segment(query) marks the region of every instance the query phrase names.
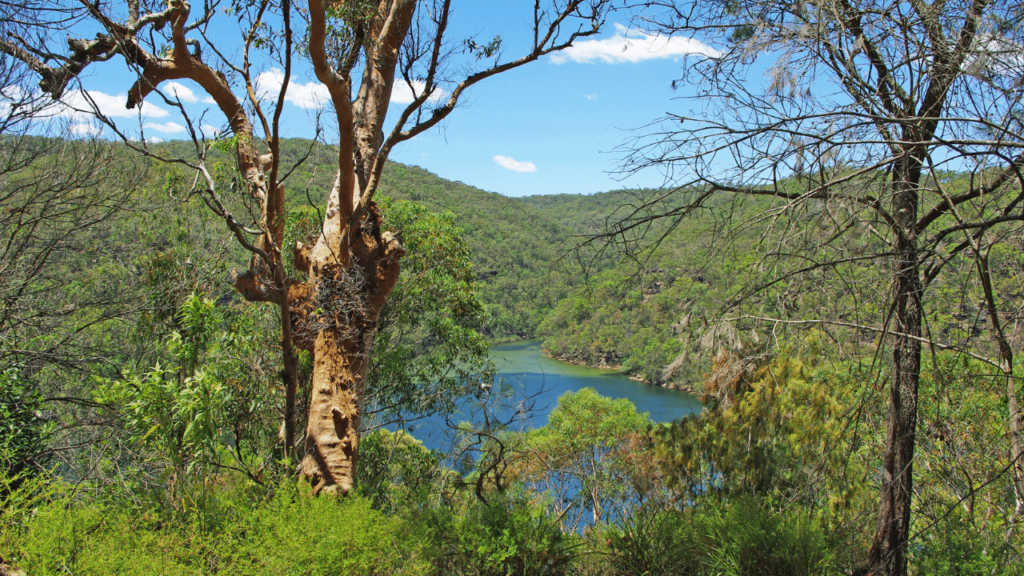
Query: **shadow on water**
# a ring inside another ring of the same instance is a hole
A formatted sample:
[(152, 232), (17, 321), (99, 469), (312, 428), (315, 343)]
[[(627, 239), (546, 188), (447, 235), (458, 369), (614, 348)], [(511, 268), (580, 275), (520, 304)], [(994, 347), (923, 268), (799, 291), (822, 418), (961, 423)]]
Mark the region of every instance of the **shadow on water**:
[[(525, 341), (492, 347), (491, 357), (497, 367), (498, 377), (521, 396), (529, 398), (532, 408), (517, 424), (517, 428), (534, 428), (546, 425), (550, 411), (556, 406), (558, 397), (567, 392), (589, 387), (604, 396), (616, 399), (625, 397), (635, 404), (638, 412), (647, 412), (654, 422), (667, 422), (698, 412), (703, 408), (697, 397), (688, 393), (654, 386), (632, 380), (620, 371), (582, 367), (551, 359), (543, 355), (539, 341)], [(443, 420), (429, 419), (416, 423), (411, 432), (429, 448), (445, 451), (452, 435)], [(454, 416), (454, 422), (472, 418), (467, 414)]]

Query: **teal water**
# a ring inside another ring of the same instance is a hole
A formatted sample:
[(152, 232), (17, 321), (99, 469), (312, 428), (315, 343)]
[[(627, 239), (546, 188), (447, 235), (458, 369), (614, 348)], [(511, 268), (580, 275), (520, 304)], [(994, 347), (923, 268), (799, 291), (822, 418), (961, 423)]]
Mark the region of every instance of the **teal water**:
[[(654, 422), (669, 422), (700, 411), (703, 407), (697, 397), (688, 393), (654, 386), (630, 380), (627, 375), (618, 371), (581, 367), (549, 358), (543, 355), (539, 341), (526, 341), (493, 347), (489, 353), (497, 368), (502, 390), (507, 396), (501, 406), (492, 410), (491, 417), (508, 423), (511, 428), (521, 430), (545, 426), (559, 396), (567, 392), (589, 387), (604, 396), (616, 399), (625, 398), (636, 404), (638, 412), (647, 412)], [(445, 451), (452, 445), (454, 436), (452, 427), (460, 422), (473, 421), (478, 427), (483, 417), (478, 402), (469, 402), (463, 411), (455, 415), (447, 422), (439, 418), (426, 418), (407, 428), (428, 447)]]
[(583, 367), (552, 359), (543, 355), (539, 341), (527, 341), (518, 343), (498, 346), (491, 348), (491, 356), (497, 366), (500, 377), (519, 383), (524, 391), (537, 393), (535, 404), (536, 413), (530, 422), (535, 426), (546, 425), (548, 412), (555, 406), (558, 396), (570, 391), (577, 391), (585, 387), (591, 387), (601, 395), (612, 398), (627, 398), (636, 405), (638, 412), (647, 412), (655, 422), (667, 422), (698, 412), (703, 408), (698, 398), (688, 393), (654, 386), (632, 380), (625, 374), (618, 371)]

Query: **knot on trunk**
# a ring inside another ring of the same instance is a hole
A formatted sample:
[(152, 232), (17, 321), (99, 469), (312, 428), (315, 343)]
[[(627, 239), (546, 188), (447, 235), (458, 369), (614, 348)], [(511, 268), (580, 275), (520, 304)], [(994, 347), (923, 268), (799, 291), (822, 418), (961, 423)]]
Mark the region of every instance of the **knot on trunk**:
[(310, 272), (312, 245), (296, 242), (293, 252), (295, 268), (307, 274)]
[(229, 277), (229, 281), (234, 287), (247, 301), (254, 302), (277, 302), (277, 292), (270, 283), (264, 281), (261, 274), (252, 270), (240, 273), (233, 268)]

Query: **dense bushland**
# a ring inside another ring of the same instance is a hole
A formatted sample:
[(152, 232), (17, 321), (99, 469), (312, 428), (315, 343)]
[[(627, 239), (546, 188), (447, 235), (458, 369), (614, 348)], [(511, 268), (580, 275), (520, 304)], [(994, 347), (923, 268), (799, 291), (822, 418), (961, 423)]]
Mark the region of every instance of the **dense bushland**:
[[(399, 284), (381, 316), (369, 385), (358, 495), (343, 501), (309, 497), (307, 486), (296, 482), (278, 436), (283, 406), (274, 312), (242, 302), (223, 279), (246, 262), (224, 230), (202, 207), (165, 194), (179, 173), (156, 164), (133, 176), (147, 185), (128, 190), (118, 206), (82, 204), (79, 214), (97, 217), (46, 248), (52, 267), (41, 277), (24, 276), (27, 297), (5, 311), (38, 320), (5, 323), (0, 349), (0, 461), (0, 558), (30, 574), (726, 574), (854, 574), (863, 566), (872, 535), (885, 427), (883, 345), (865, 325), (885, 314), (871, 293), (825, 291), (826, 281), (847, 278), (868, 286), (875, 270), (862, 264), (812, 270), (754, 295), (748, 290), (763, 279), (742, 233), (723, 245), (699, 226), (668, 230), (661, 245), (622, 263), (594, 246), (568, 257), (561, 250), (578, 235), (597, 232), (619, 205), (649, 192), (513, 200), (443, 181), (418, 168), (391, 165), (385, 180), (385, 219), (409, 250)], [(1007, 446), (1008, 403), (1000, 371), (983, 359), (992, 346), (967, 269), (935, 280), (927, 313), (933, 340), (969, 353), (936, 348), (925, 358), (920, 394), (911, 567), (913, 574), (1021, 574), (1024, 570)], [(522, 432), (503, 426), (494, 407), (504, 400), (486, 355), (487, 339), (542, 335), (549, 353), (582, 363), (616, 365), (653, 382), (689, 385), (703, 393), (707, 410), (682, 422), (656, 425), (626, 401), (605, 399), (588, 389), (561, 397), (545, 427)], [(475, 407), (448, 453), (429, 451), (405, 429), (424, 414), (452, 416), (469, 402)], [(1002, 301), (1020, 300), (1021, 239), (1011, 235), (989, 255), (995, 286)], [(825, 309), (850, 325), (756, 328), (756, 316), (811, 322)], [(313, 208), (293, 211), (295, 240), (316, 231), (321, 215)], [(719, 306), (736, 293), (751, 296), (733, 306), (735, 322), (721, 322)], [(292, 198), (324, 193), (312, 171)], [(720, 209), (754, 216), (766, 206), (751, 202)], [(303, 153), (310, 143), (290, 140), (282, 149)], [(2, 231), (17, 242), (25, 230), (8, 226)], [(299, 373), (308, 377), (311, 359), (302, 354)], [(309, 399), (308, 386), (299, 390), (300, 413)], [(43, 245), (29, 237), (25, 254)], [(26, 262), (8, 251), (8, 264)]]
[[(0, 556), (33, 574), (620, 574), (624, 575), (687, 574), (852, 574), (863, 564), (872, 529), (875, 481), (871, 472), (883, 442), (876, 423), (880, 398), (867, 365), (817, 363), (803, 355), (783, 354), (737, 372), (726, 357), (718, 360), (719, 377), (707, 410), (680, 423), (653, 425), (626, 401), (605, 399), (588, 389), (562, 396), (547, 426), (529, 432), (493, 431), (500, 444), (484, 445), (476, 458), (457, 462), (429, 450), (407, 433), (378, 430), (367, 437), (359, 496), (341, 500), (309, 497), (307, 485), (269, 471), (261, 479), (224, 466), (184, 475), (169, 458), (161, 464), (165, 485), (148, 484), (124, 461), (122, 484), (99, 489), (90, 479), (74, 484), (42, 474), (5, 473)], [(925, 384), (918, 487), (920, 495), (911, 552), (913, 574), (1020, 574), (1024, 568), (1014, 524), (1012, 487), (1000, 449), (1005, 408), (998, 387), (983, 384), (994, 374), (987, 366), (940, 356)], [(500, 479), (495, 473), (494, 458), (506, 468)], [(311, 542), (310, 525), (321, 535)]]

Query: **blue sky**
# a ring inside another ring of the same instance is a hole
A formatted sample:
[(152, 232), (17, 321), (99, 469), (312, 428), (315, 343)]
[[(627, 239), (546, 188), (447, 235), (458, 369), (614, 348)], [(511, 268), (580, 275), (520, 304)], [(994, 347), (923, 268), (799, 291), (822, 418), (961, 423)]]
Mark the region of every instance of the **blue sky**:
[[(714, 51), (699, 42), (684, 38), (652, 38), (610, 19), (605, 31), (598, 37), (580, 41), (570, 51), (491, 78), (475, 86), (461, 104), (440, 127), (398, 147), (390, 159), (422, 167), (445, 178), (511, 196), (559, 193), (590, 193), (629, 187), (651, 187), (661, 185), (661, 176), (654, 172), (624, 179), (614, 174), (623, 159), (618, 148), (643, 131), (643, 127), (670, 111), (679, 111), (685, 104), (676, 99), (693, 93), (689, 85), (673, 90), (670, 83), (679, 78), (686, 59)], [(167, 140), (186, 137), (182, 114), (154, 96), (148, 98), (140, 119), (137, 111), (124, 110), (125, 95), (132, 81), (131, 73), (121, 64), (95, 64), (83, 81), (83, 87), (103, 111), (125, 125), (127, 131), (137, 134), (140, 123), (148, 140)], [(451, 20), (455, 37), (474, 35), (484, 41), (501, 34), (506, 59), (524, 54), (532, 38), (529, 27), (532, 2), (475, 1), (459, 2)], [(284, 113), (286, 136), (310, 137), (323, 92), (304, 63), (297, 67)], [(194, 121), (206, 108), (211, 108), (198, 124), (210, 133), (224, 124), (222, 117), (192, 83), (163, 84), (164, 92), (177, 95)], [(75, 122), (71, 130), (81, 133), (96, 131), (83, 115), (70, 114)], [(279, 71), (270, 65), (262, 66), (266, 86), (280, 85)], [(84, 109), (81, 93), (72, 92), (64, 99)], [(238, 34), (228, 26), (218, 35)]]

